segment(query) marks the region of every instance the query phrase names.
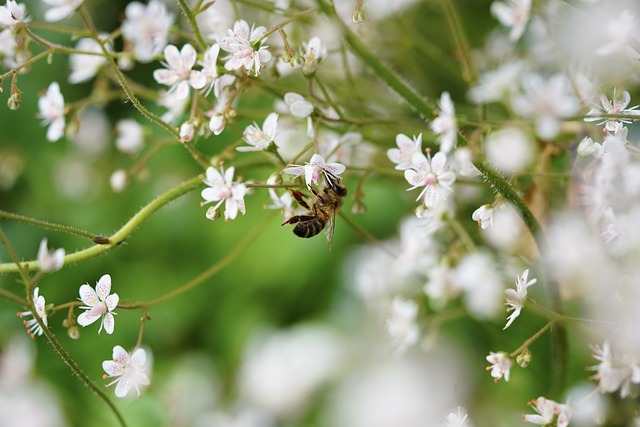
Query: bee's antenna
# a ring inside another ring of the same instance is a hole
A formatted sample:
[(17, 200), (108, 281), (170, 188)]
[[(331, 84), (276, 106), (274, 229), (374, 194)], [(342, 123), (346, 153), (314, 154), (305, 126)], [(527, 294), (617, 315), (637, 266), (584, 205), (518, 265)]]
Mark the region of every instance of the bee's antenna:
[(325, 169), (323, 169), (323, 172), (328, 185), (332, 188), (336, 188), (335, 187), (336, 182), (340, 180), (338, 177)]

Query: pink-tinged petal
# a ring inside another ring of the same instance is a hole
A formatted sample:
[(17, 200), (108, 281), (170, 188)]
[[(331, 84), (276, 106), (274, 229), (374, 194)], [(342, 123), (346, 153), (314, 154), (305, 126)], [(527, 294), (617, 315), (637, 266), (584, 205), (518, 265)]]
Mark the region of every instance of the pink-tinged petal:
[(113, 377), (122, 375), (124, 371), (123, 366), (119, 363), (115, 362), (111, 360), (106, 360), (108, 361), (103, 361), (102, 366), (103, 369), (108, 375)]
[(437, 205), (440, 199), (440, 195), (438, 191), (437, 186), (433, 185), (428, 185), (430, 186), (425, 187), (424, 194), (424, 203), (426, 207), (430, 208)]
[(225, 172), (225, 184), (229, 186), (232, 184), (235, 169), (232, 165), (232, 167), (229, 167)]
[(346, 169), (345, 165), (338, 163), (330, 163), (325, 165), (324, 169), (328, 170), (330, 172), (334, 175), (339, 175), (343, 173)]
[(147, 357), (146, 352), (143, 348), (139, 348), (135, 350), (131, 356), (130, 361), (131, 366), (137, 369), (141, 369), (145, 365)]
[(99, 280), (96, 285), (96, 292), (102, 302), (103, 302), (110, 293), (111, 289), (111, 276), (108, 274), (104, 274)]
[(260, 60), (260, 63), (265, 63), (269, 62), (272, 58), (272, 54), (267, 50), (266, 49), (262, 49), (258, 52), (258, 56)]
[(263, 126), (263, 132), (270, 137), (271, 140), (274, 140), (277, 129), (278, 117), (279, 117), (277, 113), (270, 113), (265, 120)]
[(198, 90), (203, 88), (206, 84), (207, 82), (207, 78), (205, 74), (200, 71), (192, 71), (190, 74), (189, 79), (189, 83), (193, 88)]
[(116, 397), (123, 398), (127, 396), (131, 389), (132, 385), (132, 379), (126, 376), (121, 376), (117, 384), (115, 389), (115, 393)]
[(418, 186), (423, 185), (424, 181), (423, 175), (412, 169), (409, 169), (404, 171), (404, 176), (407, 182), (413, 186)]
[(179, 80), (179, 76), (177, 74), (174, 70), (164, 69), (156, 69), (153, 73), (154, 80), (160, 84), (172, 86)]
[(175, 45), (167, 45), (164, 50), (164, 55), (167, 63), (171, 69), (178, 69), (182, 68), (182, 58), (180, 52)]
[(216, 186), (214, 185), (224, 184), (224, 179), (218, 170), (213, 167), (208, 167), (206, 171), (206, 178), (204, 181), (204, 183), (210, 186)]
[(105, 301), (106, 305), (107, 305), (108, 311), (112, 311), (116, 308), (119, 301), (119, 297), (118, 294), (114, 293), (114, 294), (108, 296)]
[(439, 152), (435, 154), (431, 160), (431, 170), (437, 175), (444, 170), (446, 163), (447, 157), (446, 159), (446, 154), (443, 152), (439, 151)]
[(91, 315), (87, 313), (89, 312), (85, 312), (80, 314), (77, 318), (77, 323), (81, 326), (87, 326), (93, 323), (99, 318), (100, 318), (100, 315)]
[(309, 163), (309, 165), (314, 166), (324, 167), (325, 165), (325, 159), (320, 155), (316, 153), (316, 154), (313, 155)]
[[(403, 151), (408, 151), (413, 150), (416, 144), (414, 141), (407, 136), (403, 134), (398, 134), (396, 137), (396, 143), (399, 148)], [(418, 137), (421, 142), (421, 140), (422, 136), (421, 133)]]
[(319, 178), (319, 174), (316, 170), (312, 165), (306, 165), (305, 168), (305, 180), (307, 187), (310, 187), (311, 183), (313, 182), (317, 184), (318, 178)]
[(397, 164), (401, 162), (401, 151), (397, 148), (393, 148), (388, 150), (387, 151), (387, 156), (391, 162), (395, 163)]
[(113, 349), (112, 358), (115, 362), (123, 364), (127, 364), (129, 360), (129, 355), (127, 351), (121, 346), (120, 345), (116, 345)]
[(210, 188), (206, 188), (201, 191), (201, 197), (207, 202), (215, 202), (220, 200), (220, 192), (214, 189), (209, 187)]
[(451, 171), (447, 171), (438, 175), (438, 183), (441, 185), (450, 189), (451, 185), (455, 182), (456, 178), (455, 172)]
[(189, 44), (185, 44), (182, 48), (180, 53), (181, 55), (182, 64), (183, 68), (190, 69), (194, 66), (197, 58), (197, 54), (194, 48)]
[(107, 333), (108, 334), (112, 334), (114, 330), (114, 317), (112, 313), (106, 313), (103, 318), (101, 329), (103, 325), (105, 327), (104, 328)]
[(630, 102), (630, 96), (629, 92), (625, 91), (624, 91), (622, 95), (622, 98), (618, 100), (614, 100), (614, 103), (615, 109), (620, 111), (624, 109)]
[(233, 32), (236, 36), (244, 39), (248, 39), (250, 34), (250, 31), (248, 23), (244, 20), (240, 19), (242, 20), (237, 20), (234, 24), (233, 28)]
[(86, 315), (91, 317), (94, 316), (99, 317), (106, 313), (108, 310), (106, 304), (103, 302), (99, 302), (99, 303), (90, 309), (85, 312)]
[(417, 152), (412, 155), (411, 163), (412, 167), (413, 167), (418, 170), (422, 170), (431, 171), (431, 166), (426, 156), (420, 152)]
[(189, 84), (187, 81), (183, 80), (178, 83), (175, 87), (175, 92), (177, 100), (178, 99), (185, 99), (189, 96), (190, 88)]
[(231, 199), (227, 199), (225, 206), (225, 218), (233, 220), (237, 217), (238, 207), (237, 202)]
[(303, 166), (294, 166), (292, 167), (288, 167), (283, 170), (284, 173), (290, 174), (295, 176), (296, 177), (300, 176), (305, 174), (305, 167)]
[(85, 284), (80, 287), (79, 293), (81, 301), (87, 306), (92, 307), (96, 305), (99, 301), (98, 296), (94, 289), (87, 284)]
[(259, 26), (252, 31), (248, 39), (251, 41), (254, 41), (260, 39), (267, 33), (267, 29), (263, 26)]
[(602, 94), (600, 96), (600, 101), (602, 106), (605, 111), (609, 112), (612, 108), (611, 102), (610, 101), (606, 95)]

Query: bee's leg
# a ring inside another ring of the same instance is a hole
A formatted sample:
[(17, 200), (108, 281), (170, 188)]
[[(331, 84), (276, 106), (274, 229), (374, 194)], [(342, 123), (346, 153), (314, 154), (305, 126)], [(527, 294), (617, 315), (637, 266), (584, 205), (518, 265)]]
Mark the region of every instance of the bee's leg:
[(314, 211), (314, 215), (300, 215), (294, 216), (285, 221), (281, 224), (283, 226), (289, 224), (294, 224), (300, 222), (308, 221), (313, 219), (316, 217)]
[(291, 192), (293, 196), (300, 205), (305, 208), (310, 210), (310, 208), (306, 201), (303, 199), (309, 196), (299, 191), (295, 190), (291, 190)]
[(297, 215), (290, 218), (282, 223), (281, 226), (289, 224), (296, 224), (294, 223), (309, 221), (315, 219), (317, 216), (317, 209), (315, 205), (313, 207), (313, 215), (309, 214), (312, 212), (310, 212), (304, 215)]

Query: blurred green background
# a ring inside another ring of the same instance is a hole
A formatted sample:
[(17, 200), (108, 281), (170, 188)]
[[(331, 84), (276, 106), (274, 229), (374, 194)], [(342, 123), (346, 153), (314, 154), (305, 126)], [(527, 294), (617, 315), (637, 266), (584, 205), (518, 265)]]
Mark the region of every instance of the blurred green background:
[[(266, 191), (258, 190), (246, 197), (247, 214), (227, 223), (207, 221), (198, 190), (178, 199), (145, 221), (126, 242), (105, 255), (76, 264), (43, 278), (39, 286), (48, 303), (58, 304), (75, 300), (82, 283), (93, 285), (105, 273), (111, 274), (114, 291), (126, 302), (151, 300), (185, 283), (224, 257), (245, 235), (260, 226), (259, 236), (243, 253), (213, 277), (188, 292), (150, 308), (143, 344), (152, 350), (154, 358), (153, 388), (162, 383), (182, 353), (201, 352), (214, 361), (224, 392), (232, 396), (236, 372), (250, 335), (264, 328), (278, 328), (309, 321), (334, 322), (341, 310), (361, 310), (346, 279), (352, 267), (345, 261), (364, 238), (338, 217), (332, 249), (322, 235), (309, 240), (296, 238), (289, 227), (281, 227), (281, 214), (262, 208), (270, 202)], [(93, 83), (71, 85), (66, 82), (68, 58), (57, 53), (50, 64), (39, 62), (17, 80), (24, 97), (21, 109), (11, 112), (3, 101), (0, 107), (0, 163), (18, 165), (15, 180), (5, 179), (0, 188), (0, 209), (43, 220), (75, 226), (98, 235), (110, 235), (155, 196), (203, 171), (178, 143), (165, 145), (144, 164), (146, 179), (136, 179), (120, 194), (109, 188), (109, 177), (115, 169), (128, 167), (136, 160), (114, 150), (114, 124), (123, 117), (145, 122), (129, 103), (117, 101), (102, 106), (111, 135), (96, 152), (66, 138), (52, 144), (45, 141), (45, 128), (37, 124), (37, 98), (53, 80), (59, 82), (67, 104), (89, 96)], [(464, 101), (467, 88), (456, 64), (452, 41), (439, 1), (421, 1), (401, 14), (371, 25), (368, 44), (419, 92), (433, 101), (446, 89), (455, 101)], [(343, 210), (347, 216), (381, 241), (395, 234), (400, 219), (413, 211), (415, 193), (407, 193), (402, 175), (372, 174), (363, 183), (365, 215), (351, 215), (352, 200), (348, 198)], [(101, 361), (109, 359), (114, 344), (130, 349), (137, 340), (140, 311), (117, 309), (114, 335), (97, 334), (97, 323), (82, 330), (79, 341), (68, 338), (62, 325), (65, 312), (49, 317), (50, 328), (86, 373), (101, 385)], [(59, 391), (68, 420), (73, 426), (114, 425), (113, 416), (73, 377), (41, 336), (37, 340), (37, 372)], [(355, 117), (381, 111), (389, 117), (403, 117), (403, 121), (361, 127), (365, 139), (380, 148), (377, 160), (384, 164), (384, 150), (395, 145), (395, 135), (400, 132), (410, 135), (427, 131), (426, 125), (374, 78), (359, 76), (355, 90), (370, 106), (370, 111), (351, 111)], [(484, 370), (489, 341), (513, 349), (527, 336), (525, 331), (504, 336), (472, 322), (454, 322), (446, 328), (473, 356), (476, 381), (488, 382)], [(1, 219), (0, 226), (22, 260), (35, 259), (41, 238), (48, 238), (50, 248), (64, 248), (69, 253), (92, 245), (86, 240)], [(218, 138), (199, 139), (197, 147), (211, 156), (239, 139), (245, 126), (255, 120), (260, 124), (271, 109), (273, 97), (261, 91), (242, 96), (238, 109), (242, 115)], [(489, 0), (455, 1), (473, 47), (481, 47), (495, 20), (489, 15)], [(515, 406), (538, 395), (528, 385), (525, 397), (512, 392), (525, 382), (544, 391), (546, 374), (533, 367), (515, 379), (510, 388), (492, 387), (493, 399), (513, 402)], [(98, 28), (110, 32), (118, 26), (125, 1), (87, 1)], [(156, 401), (142, 399), (123, 408), (132, 425), (162, 425), (162, 410)], [(16, 313), (25, 309), (0, 299), (0, 344), (25, 331)], [(127, 75), (139, 82), (157, 88), (150, 75), (158, 64), (139, 65)], [(274, 170), (268, 167), (243, 170), (238, 166), (235, 173), (247, 179), (264, 181)], [(299, 74), (279, 80), (280, 87), (305, 93), (305, 80)], [(18, 275), (0, 275), (0, 288), (23, 294)], [(145, 152), (167, 137), (159, 127), (149, 124)], [(342, 99), (344, 80), (326, 80), (344, 106), (359, 105), (354, 100)], [(351, 192), (359, 185), (359, 175), (349, 172), (344, 179)], [(26, 1), (27, 7), (39, 19), (37, 2)], [(3, 81), (3, 100), (8, 99), (9, 79)], [(7, 250), (1, 247), (0, 262), (10, 262)], [(55, 41), (69, 44), (69, 39), (55, 34)], [(576, 360), (576, 371), (589, 362)], [(433, 147), (433, 138), (425, 133), (425, 140)], [(68, 24), (81, 26), (75, 16)], [(150, 102), (145, 102), (153, 111), (160, 111)]]

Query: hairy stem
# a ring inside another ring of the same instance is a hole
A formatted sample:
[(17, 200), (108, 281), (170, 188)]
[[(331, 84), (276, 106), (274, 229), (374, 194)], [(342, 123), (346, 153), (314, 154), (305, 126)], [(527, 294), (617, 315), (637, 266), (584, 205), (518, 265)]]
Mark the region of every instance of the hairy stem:
[(41, 220), (1, 210), (0, 211), (0, 218), (16, 221), (42, 228), (62, 232), (81, 237), (86, 238), (93, 241), (98, 236), (89, 232), (73, 227), (65, 225), (53, 223), (47, 221)]
[[(99, 244), (90, 247), (73, 253), (67, 254), (64, 259), (64, 265), (72, 264), (81, 261), (100, 255), (112, 249), (121, 243), (132, 234), (137, 227), (154, 213), (164, 206), (201, 185), (203, 175), (199, 175), (179, 185), (159, 196), (144, 207), (134, 215), (117, 231), (107, 239)], [(0, 274), (7, 273), (18, 272), (19, 270), (16, 264), (12, 263), (0, 264)], [(28, 271), (39, 270), (39, 263), (35, 260), (22, 263), (21, 266)]]

